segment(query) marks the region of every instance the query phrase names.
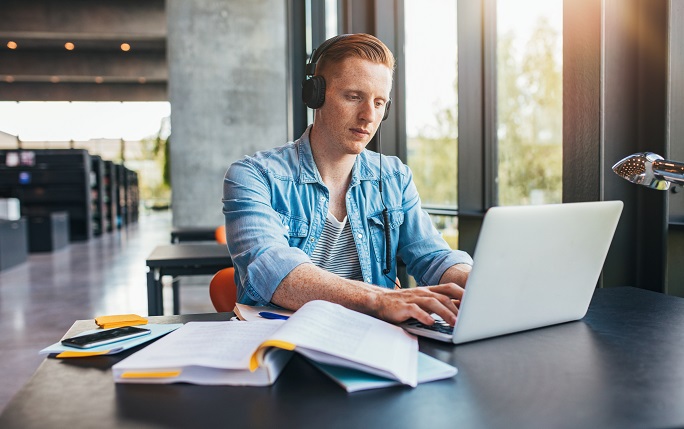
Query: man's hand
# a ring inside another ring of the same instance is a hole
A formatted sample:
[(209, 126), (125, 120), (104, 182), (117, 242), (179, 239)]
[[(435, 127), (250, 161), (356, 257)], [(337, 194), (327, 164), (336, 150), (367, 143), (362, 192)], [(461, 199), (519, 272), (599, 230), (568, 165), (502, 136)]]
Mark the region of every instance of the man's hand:
[(362, 312), (392, 323), (397, 323), (413, 318), (429, 326), (435, 322), (430, 313), (436, 313), (452, 326), (455, 324), (458, 306), (465, 290), (459, 285), (465, 285), (471, 266), (463, 264), (458, 264), (451, 267), (442, 275), (440, 285), (403, 289), (388, 289), (356, 281), (345, 279), (307, 263), (299, 265), (288, 274), (273, 294), (270, 302), (295, 311), (308, 301), (319, 299), (337, 303), (356, 311)]
[(413, 318), (427, 325), (431, 325), (435, 322), (430, 313), (436, 313), (452, 326), (455, 324), (458, 311), (458, 305), (463, 295), (464, 289), (453, 282), (439, 285), (398, 290), (378, 289), (378, 294), (374, 297), (372, 304), (374, 316), (392, 323), (397, 323)]

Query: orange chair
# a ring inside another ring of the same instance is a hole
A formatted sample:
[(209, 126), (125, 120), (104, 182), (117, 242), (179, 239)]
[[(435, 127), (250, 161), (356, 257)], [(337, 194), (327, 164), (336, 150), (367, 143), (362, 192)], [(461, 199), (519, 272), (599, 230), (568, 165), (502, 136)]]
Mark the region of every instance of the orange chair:
[(217, 312), (232, 312), (235, 306), (237, 297), (236, 283), (235, 285), (234, 275), (235, 271), (233, 267), (229, 267), (221, 270), (216, 273), (211, 280), (209, 292), (212, 303)]
[(222, 226), (217, 227), (215, 231), (215, 238), (218, 244), (227, 244), (227, 240), (226, 233), (225, 225), (220, 225)]

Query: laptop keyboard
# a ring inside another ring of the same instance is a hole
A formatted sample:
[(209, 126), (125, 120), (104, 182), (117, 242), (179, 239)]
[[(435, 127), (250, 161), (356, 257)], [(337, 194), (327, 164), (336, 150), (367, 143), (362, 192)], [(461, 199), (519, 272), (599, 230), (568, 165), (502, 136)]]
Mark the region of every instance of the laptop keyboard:
[(414, 319), (407, 321), (406, 324), (414, 328), (423, 329), (449, 335), (453, 335), (453, 327), (440, 318), (441, 319), (436, 319), (434, 325), (426, 325)]

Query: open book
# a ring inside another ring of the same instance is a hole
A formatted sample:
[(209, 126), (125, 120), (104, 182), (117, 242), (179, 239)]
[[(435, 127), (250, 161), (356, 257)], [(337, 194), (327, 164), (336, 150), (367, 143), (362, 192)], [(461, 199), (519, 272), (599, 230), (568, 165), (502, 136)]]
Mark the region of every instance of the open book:
[(417, 383), (418, 345), (416, 338), (399, 327), (326, 301), (313, 301), (304, 305), (287, 320), (270, 320), (246, 322), (190, 322), (156, 342), (116, 364), (112, 368), (115, 381), (123, 383), (164, 383), (185, 382), (197, 384), (265, 386), (274, 382), (294, 351), (318, 363), (358, 370), (414, 387)]

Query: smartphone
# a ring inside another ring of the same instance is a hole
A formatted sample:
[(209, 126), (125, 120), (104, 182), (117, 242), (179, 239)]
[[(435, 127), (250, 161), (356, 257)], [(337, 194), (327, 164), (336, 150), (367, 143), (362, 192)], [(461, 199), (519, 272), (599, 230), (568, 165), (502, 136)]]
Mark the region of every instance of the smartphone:
[(90, 348), (137, 337), (144, 335), (150, 334), (151, 330), (149, 329), (128, 326), (126, 327), (114, 328), (94, 333), (72, 337), (61, 341), (62, 345), (79, 348)]

